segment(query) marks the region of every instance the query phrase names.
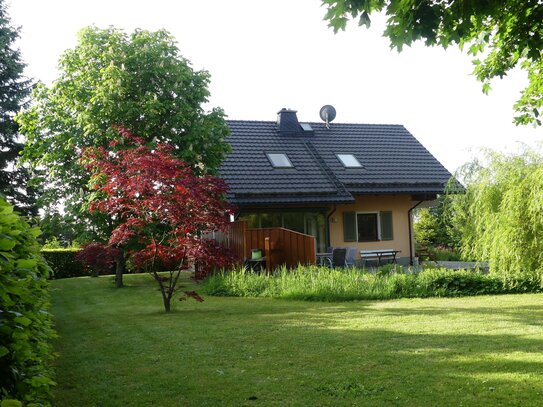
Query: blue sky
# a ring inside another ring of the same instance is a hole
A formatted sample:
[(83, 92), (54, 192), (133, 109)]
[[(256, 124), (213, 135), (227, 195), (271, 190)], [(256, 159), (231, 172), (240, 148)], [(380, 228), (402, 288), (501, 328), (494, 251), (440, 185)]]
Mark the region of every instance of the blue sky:
[(480, 85), (471, 74), (472, 66), (470, 58), (456, 49), (427, 48), (420, 43), (399, 53), (390, 50), (387, 40), (382, 37), (384, 17), (375, 15), (370, 30), (351, 24), (347, 31), (335, 35), (323, 19), (325, 12), (319, 0), (277, 0), (271, 1), (221, 0), (155, 0), (151, 2), (139, 0), (96, 0), (89, 2), (62, 0), (11, 0), (10, 13), (13, 23), (22, 27), (20, 45), (24, 60), (28, 65), (27, 74), (48, 84), (57, 77), (56, 65), (61, 52), (76, 45), (76, 34), (82, 27), (93, 24), (102, 27), (112, 25), (130, 31), (136, 28), (155, 30), (163, 27), (175, 36), (183, 56), (191, 61), (195, 69), (207, 69), (212, 75), (210, 106), (221, 106), (231, 119), (275, 120), (276, 112), (283, 107), (295, 108), (301, 121), (319, 121), (318, 110), (325, 104), (333, 104), (337, 111), (337, 122), (402, 124), (451, 171), (478, 154), (480, 146), (514, 151), (518, 142), (531, 144), (542, 138), (542, 128), (517, 127), (512, 123), (513, 113), (512, 106), (525, 82), (525, 74), (515, 71), (502, 80), (495, 82), (489, 97), (482, 94)]

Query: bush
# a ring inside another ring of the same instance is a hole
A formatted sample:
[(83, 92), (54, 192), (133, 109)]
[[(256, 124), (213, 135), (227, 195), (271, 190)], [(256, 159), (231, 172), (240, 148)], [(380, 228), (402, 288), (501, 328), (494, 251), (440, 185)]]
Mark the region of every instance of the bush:
[(35, 238), (40, 234), (39, 229), (30, 227), (17, 213), (13, 212), (13, 208), (0, 196), (0, 262), (1, 266), (0, 281), (0, 397), (2, 405), (17, 405), (16, 399), (25, 404), (35, 403), (37, 405), (50, 406), (51, 388), (53, 386), (51, 365), (52, 353), (51, 339), (54, 335), (49, 308), (48, 276), (50, 271), (45, 261), (40, 255), (40, 247)]
[(85, 245), (82, 250), (76, 253), (75, 259), (83, 264), (85, 272), (94, 277), (101, 275), (115, 274), (115, 270), (116, 258), (120, 255), (120, 250), (97, 242), (92, 242)]
[(202, 239), (201, 243), (197, 248), (193, 256), (194, 258), (194, 276), (195, 280), (200, 281), (214, 272), (221, 269), (230, 269), (241, 262), (240, 261), (231, 250), (216, 241), (212, 239)]
[(463, 259), (461, 253), (454, 249), (443, 246), (437, 246), (435, 247), (428, 247), (428, 251), (433, 259), (431, 260), (442, 261), (462, 261)]
[(387, 268), (381, 273), (372, 274), (360, 269), (333, 269), (311, 266), (301, 266), (294, 270), (281, 269), (272, 274), (256, 273), (242, 268), (229, 272), (222, 272), (208, 277), (204, 282), (204, 289), (209, 295), (230, 296), (257, 296), (318, 301), (343, 301), (445, 296), (450, 297), (471, 295), (534, 292), (543, 292), (543, 274), (538, 273), (526, 274), (506, 280), (495, 274), (485, 274), (477, 271), (436, 269), (429, 269), (416, 274), (409, 272), (391, 272)]
[(62, 278), (77, 277), (88, 275), (85, 271), (83, 264), (76, 258), (77, 254), (81, 249), (76, 249), (71, 248), (67, 249), (43, 249), (41, 252), (43, 256), (51, 268), (52, 270), (52, 274), (51, 278), (58, 279)]
[[(44, 249), (79, 249), (80, 247), (79, 243), (75, 241), (74, 241), (70, 244), (65, 244), (67, 243), (61, 241), (55, 236), (51, 237), (51, 238), (46, 240), (42, 247), (42, 251)], [(43, 228), (43, 222), (41, 224)]]
[(444, 246), (426, 246), (418, 244), (416, 250), (417, 256), (419, 257), (419, 261), (469, 261), (469, 259), (464, 259), (461, 253), (456, 249)]

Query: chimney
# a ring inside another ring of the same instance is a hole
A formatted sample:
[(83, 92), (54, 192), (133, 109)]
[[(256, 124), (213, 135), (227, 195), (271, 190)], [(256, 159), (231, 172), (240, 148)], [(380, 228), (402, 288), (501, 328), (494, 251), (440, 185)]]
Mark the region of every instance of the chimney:
[(302, 129), (296, 115), (297, 111), (283, 108), (277, 113), (277, 126), (278, 132), (282, 134), (289, 135), (298, 134), (302, 132)]

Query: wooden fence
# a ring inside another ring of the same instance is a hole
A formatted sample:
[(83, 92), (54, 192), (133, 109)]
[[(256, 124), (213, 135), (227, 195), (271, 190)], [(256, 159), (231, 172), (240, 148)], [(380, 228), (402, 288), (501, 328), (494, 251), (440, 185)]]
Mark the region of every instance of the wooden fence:
[(266, 270), (269, 272), (280, 266), (285, 265), (290, 268), (295, 267), (299, 264), (315, 264), (316, 260), (315, 243), (315, 237), (283, 228), (266, 228), (252, 229), (248, 228), (247, 221), (237, 221), (230, 224), (226, 234), (226, 245), (242, 259), (251, 259), (251, 253), (252, 249), (262, 249), (266, 260)]

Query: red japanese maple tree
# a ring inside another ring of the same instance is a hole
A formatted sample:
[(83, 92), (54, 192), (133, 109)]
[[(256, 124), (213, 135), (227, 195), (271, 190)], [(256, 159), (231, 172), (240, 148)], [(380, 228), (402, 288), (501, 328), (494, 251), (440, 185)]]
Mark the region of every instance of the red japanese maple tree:
[[(188, 269), (194, 259), (201, 251), (202, 246), (209, 247), (202, 235), (208, 231), (224, 230), (232, 210), (224, 199), (227, 185), (220, 179), (210, 175), (196, 176), (190, 168), (172, 154), (173, 146), (158, 143), (153, 149), (145, 144), (145, 140), (119, 127), (120, 139), (111, 143), (109, 150), (101, 147), (87, 148), (83, 153), (82, 163), (93, 175), (91, 182), (95, 193), (89, 210), (107, 213), (117, 222), (109, 241), (110, 246), (123, 248), (134, 263), (152, 274), (159, 285), (166, 311), (171, 311), (171, 300), (175, 293), (181, 271)], [(185, 292), (185, 297), (189, 296), (201, 300), (195, 292)]]
[(76, 260), (82, 263), (87, 272), (92, 276), (95, 277), (101, 274), (107, 274), (111, 272), (116, 262), (120, 255), (119, 250), (113, 247), (108, 246), (98, 242), (92, 242), (83, 246), (82, 250), (76, 254)]

